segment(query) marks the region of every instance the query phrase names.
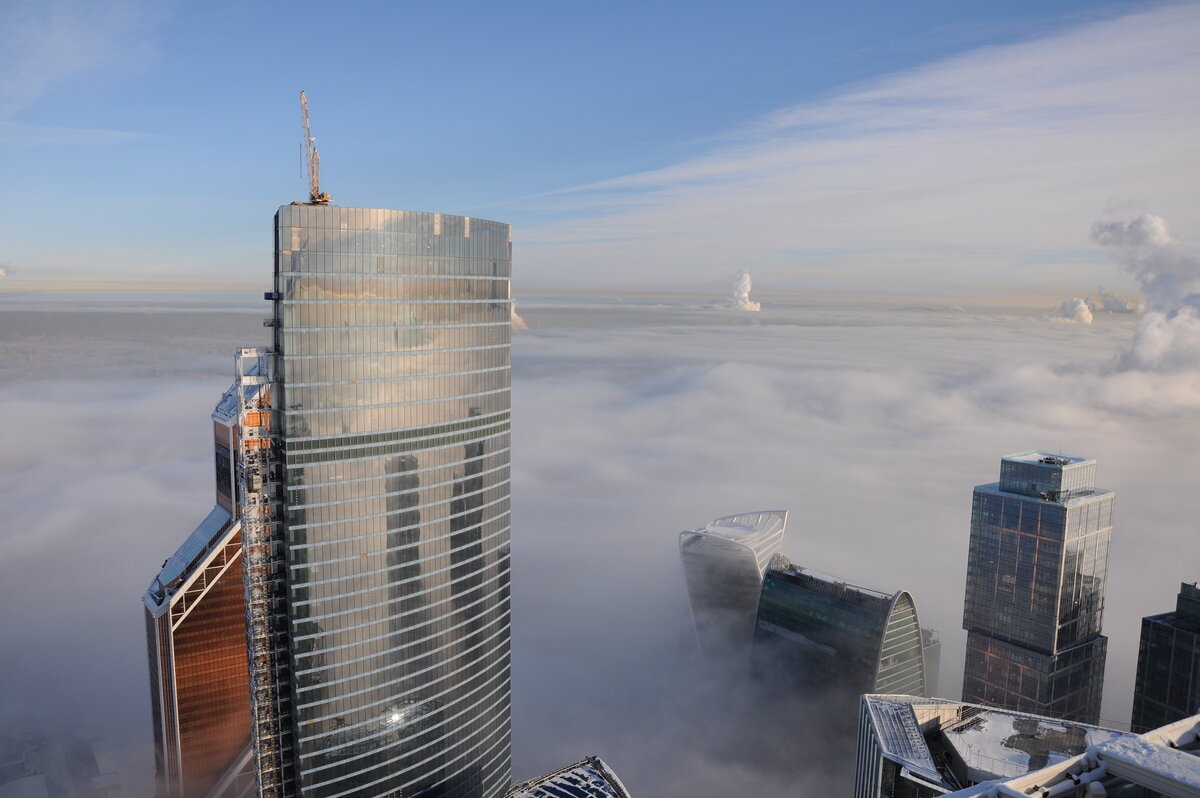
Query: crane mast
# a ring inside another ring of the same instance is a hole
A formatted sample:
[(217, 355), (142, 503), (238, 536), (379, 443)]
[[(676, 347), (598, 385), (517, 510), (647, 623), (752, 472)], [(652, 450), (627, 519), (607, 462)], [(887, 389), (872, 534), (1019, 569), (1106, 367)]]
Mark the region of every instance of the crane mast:
[(303, 141), (305, 161), (307, 166), (309, 183), (309, 204), (328, 204), (331, 200), (329, 194), (320, 192), (319, 181), (319, 153), (316, 147), (314, 138), (311, 133), (307, 98), (305, 92), (300, 91), (300, 103), (303, 128)]

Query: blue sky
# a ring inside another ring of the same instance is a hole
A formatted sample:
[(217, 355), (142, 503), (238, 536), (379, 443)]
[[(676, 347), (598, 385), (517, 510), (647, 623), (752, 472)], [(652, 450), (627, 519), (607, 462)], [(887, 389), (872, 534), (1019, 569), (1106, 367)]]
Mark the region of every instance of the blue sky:
[(338, 204), (463, 212), (514, 223), (516, 285), (590, 285), (725, 291), (730, 274), (750, 268), (759, 288), (1090, 288), (1121, 279), (1086, 235), (1098, 215), (1131, 206), (1161, 213), (1186, 242), (1200, 235), (1195, 146), (1200, 5), (1129, 3), (621, 3), (355, 3), (352, 11), (317, 3), (2, 1), (0, 47), (11, 55), (0, 81), (0, 257), (11, 289), (23, 281), (145, 278), (186, 281), (259, 280), (269, 267), (269, 220), (275, 206), (304, 196), (296, 93), (308, 91), (326, 188)]

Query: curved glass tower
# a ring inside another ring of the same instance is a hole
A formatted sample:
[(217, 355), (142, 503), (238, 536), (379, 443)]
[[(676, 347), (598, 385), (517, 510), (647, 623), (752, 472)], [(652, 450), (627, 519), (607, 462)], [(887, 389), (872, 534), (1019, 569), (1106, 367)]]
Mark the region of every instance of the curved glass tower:
[(445, 214), (293, 204), (277, 211), (274, 306), (274, 409), (280, 468), (281, 571), (285, 587), (287, 652), (277, 669), (283, 793), (323, 798), (405, 795), (486, 796), (502, 795), (510, 782), (509, 593), (510, 226), (506, 224)]
[(855, 695), (872, 692), (924, 695), (926, 691), (923, 637), (915, 603), (909, 591), (901, 590), (891, 594), (853, 585), (837, 578), (794, 565), (783, 555), (772, 557), (763, 582), (754, 638), (756, 663), (762, 668), (781, 668), (812, 689), (845, 689)]
[(729, 655), (747, 657), (753, 635), (755, 614), (764, 570), (784, 539), (787, 511), (758, 511), (715, 519), (703, 528), (681, 532), (679, 536), (680, 553), (694, 625), (702, 652), (707, 656)]

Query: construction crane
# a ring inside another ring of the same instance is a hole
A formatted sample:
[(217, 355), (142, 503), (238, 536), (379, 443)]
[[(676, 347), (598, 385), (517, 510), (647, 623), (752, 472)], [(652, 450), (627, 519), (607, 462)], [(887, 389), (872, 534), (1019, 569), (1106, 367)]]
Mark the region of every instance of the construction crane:
[(319, 154), (315, 144), (315, 140), (311, 133), (307, 98), (305, 92), (300, 91), (300, 103), (303, 128), (303, 141), (305, 161), (307, 165), (310, 191), (309, 204), (328, 204), (331, 200), (329, 194), (320, 191), (319, 182)]

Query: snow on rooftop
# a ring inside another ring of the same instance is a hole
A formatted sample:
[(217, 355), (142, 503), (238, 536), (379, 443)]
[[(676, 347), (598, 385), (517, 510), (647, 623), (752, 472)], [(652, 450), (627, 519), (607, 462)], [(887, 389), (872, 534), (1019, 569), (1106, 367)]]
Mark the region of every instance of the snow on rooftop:
[(1159, 774), (1169, 775), (1171, 781), (1189, 787), (1193, 790), (1200, 790), (1200, 758), (1193, 754), (1155, 743), (1144, 737), (1129, 737), (1106, 743), (1098, 748), (1098, 753), (1108, 765), (1109, 772), (1140, 783), (1144, 783), (1144, 775)]
[(1009, 778), (1052, 765), (1080, 754), (1092, 746), (1133, 735), (1127, 733), (1102, 729), (1097, 727), (994, 709), (989, 709), (976, 714), (964, 723), (943, 729), (944, 737), (968, 767), (996, 777)]
[(715, 519), (696, 532), (702, 532), (732, 539), (737, 539), (755, 535), (766, 535), (783, 530), (786, 518), (786, 511), (754, 511)]

